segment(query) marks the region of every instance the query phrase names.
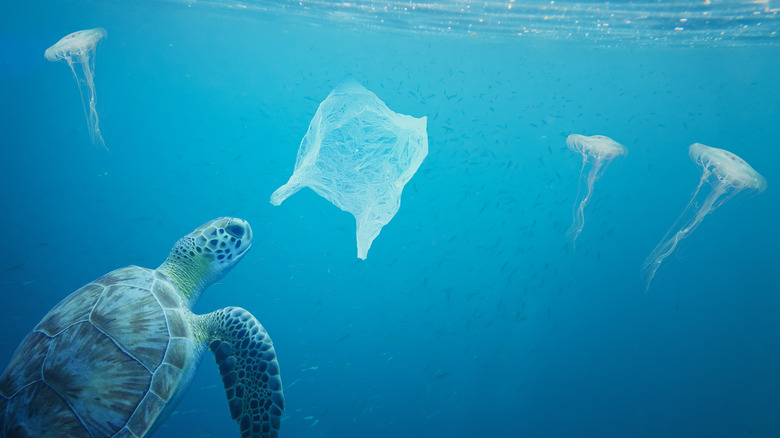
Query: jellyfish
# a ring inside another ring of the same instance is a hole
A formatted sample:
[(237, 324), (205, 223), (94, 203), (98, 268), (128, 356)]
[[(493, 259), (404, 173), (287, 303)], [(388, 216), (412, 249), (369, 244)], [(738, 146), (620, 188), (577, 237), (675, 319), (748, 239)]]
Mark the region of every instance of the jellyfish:
[[(107, 32), (102, 28), (83, 30), (72, 33), (64, 37), (45, 51), (46, 60), (53, 61), (65, 60), (72, 70), (80, 92), (83, 108), (93, 145), (99, 145), (108, 150), (106, 146), (99, 127), (94, 79), (94, 68), (95, 50), (98, 42), (106, 36)], [(80, 64), (80, 69), (75, 67), (75, 63)]]
[(271, 194), (271, 204), (278, 205), (302, 188), (307, 186), (342, 210), (352, 213), (356, 220), (357, 256), (364, 260), (373, 241), (399, 210), (402, 190), (418, 169), (428, 152), (428, 142), (426, 130), (427, 117), (418, 118), (393, 112), (374, 94), (348, 75), (335, 88), (319, 106), (300, 145), (293, 174), (289, 181)]
[[(691, 159), (702, 167), (702, 174), (698, 185), (691, 199), (681, 215), (641, 266), (641, 271), (647, 291), (656, 272), (665, 258), (673, 252), (679, 242), (693, 232), (705, 217), (740, 192), (756, 190), (759, 194), (764, 191), (767, 184), (765, 179), (746, 162), (731, 152), (697, 143), (693, 143), (689, 148), (689, 155)], [(709, 190), (706, 189), (705, 182), (709, 184)]]
[[(569, 149), (582, 155), (583, 162), (580, 174), (577, 197), (573, 209), (573, 222), (567, 233), (573, 247), (584, 226), (584, 210), (591, 197), (595, 181), (599, 179), (608, 165), (614, 158), (627, 154), (627, 148), (608, 137), (601, 135), (588, 136), (573, 134), (567, 137), (566, 143)], [(586, 172), (586, 168), (590, 164), (590, 169)], [(583, 182), (586, 186), (583, 191)]]

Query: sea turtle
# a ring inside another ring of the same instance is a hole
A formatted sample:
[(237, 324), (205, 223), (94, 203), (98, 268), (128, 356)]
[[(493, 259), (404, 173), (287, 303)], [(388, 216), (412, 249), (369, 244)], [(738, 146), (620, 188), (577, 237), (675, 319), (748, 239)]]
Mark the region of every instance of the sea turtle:
[(229, 307), (204, 315), (192, 314), (191, 309), (206, 288), (221, 278), (240, 261), (251, 246), (252, 232), (248, 223), (241, 219), (225, 217), (208, 222), (177, 242), (165, 261), (155, 270), (133, 266), (118, 269), (77, 290), (54, 307), (22, 342), (0, 379), (0, 437), (149, 437), (171, 413), (185, 392), (207, 347), (214, 354), (226, 391), (232, 418), (238, 423), (242, 437), (277, 437), (284, 403), (279, 368), (272, 342), (265, 330), (252, 314), (238, 307)]

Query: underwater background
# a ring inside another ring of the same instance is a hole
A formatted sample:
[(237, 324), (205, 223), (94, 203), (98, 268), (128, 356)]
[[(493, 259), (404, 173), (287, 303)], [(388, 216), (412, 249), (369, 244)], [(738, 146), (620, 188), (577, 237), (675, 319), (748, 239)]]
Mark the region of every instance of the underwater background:
[[(284, 437), (434, 437), (457, 436), (534, 437), (780, 437), (780, 227), (780, 139), (780, 51), (778, 5), (768, 2), (521, 2), (491, 3), (307, 2), (28, 1), (0, 3), (0, 181), (3, 231), (0, 236), (0, 362), (4, 368), (23, 336), (63, 297), (104, 273), (129, 264), (157, 268), (176, 240), (210, 219), (231, 214), (251, 222), (255, 246), (230, 274), (206, 291), (194, 310), (200, 314), (231, 305), (249, 309), (274, 339), (285, 387)], [(292, 175), (298, 147), (318, 106), (344, 75), (349, 73), (397, 112), (428, 119), (429, 154), (403, 192), (400, 210), (373, 243), (365, 261), (356, 258), (354, 218), (306, 188), (276, 208), (268, 197)], [(682, 212), (699, 182), (701, 169), (688, 158), (688, 146), (695, 142), (729, 150), (750, 163), (769, 182), (766, 192), (740, 194), (709, 215), (662, 265), (647, 293), (638, 273), (641, 264)], [(238, 437), (213, 358), (207, 355), (182, 403), (154, 437)], [(47, 62), (42, 53), (69, 32), (103, 26), (109, 34), (96, 50), (95, 79), (100, 126), (109, 152), (91, 144), (76, 84), (65, 62)], [(596, 186), (575, 251), (566, 240), (583, 160), (565, 146), (568, 134), (605, 134), (628, 147), (628, 155), (611, 163)]]

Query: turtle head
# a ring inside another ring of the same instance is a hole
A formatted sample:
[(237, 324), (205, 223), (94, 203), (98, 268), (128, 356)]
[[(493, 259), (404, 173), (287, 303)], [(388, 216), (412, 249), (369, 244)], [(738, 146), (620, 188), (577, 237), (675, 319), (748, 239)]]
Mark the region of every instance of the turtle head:
[(252, 243), (252, 231), (248, 222), (242, 219), (229, 217), (222, 217), (205, 223), (189, 234), (183, 237), (175, 244), (168, 257), (158, 270), (169, 277), (185, 300), (194, 305), (203, 290), (226, 275), (243, 257), (250, 248)]

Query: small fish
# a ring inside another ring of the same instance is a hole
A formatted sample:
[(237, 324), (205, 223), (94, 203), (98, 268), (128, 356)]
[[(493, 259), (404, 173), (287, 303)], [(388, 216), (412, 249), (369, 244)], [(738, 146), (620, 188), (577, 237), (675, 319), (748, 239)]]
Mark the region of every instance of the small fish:
[(26, 263), (27, 262), (22, 262), (15, 265), (9, 267), (5, 269), (6, 272), (13, 271), (22, 268)]

